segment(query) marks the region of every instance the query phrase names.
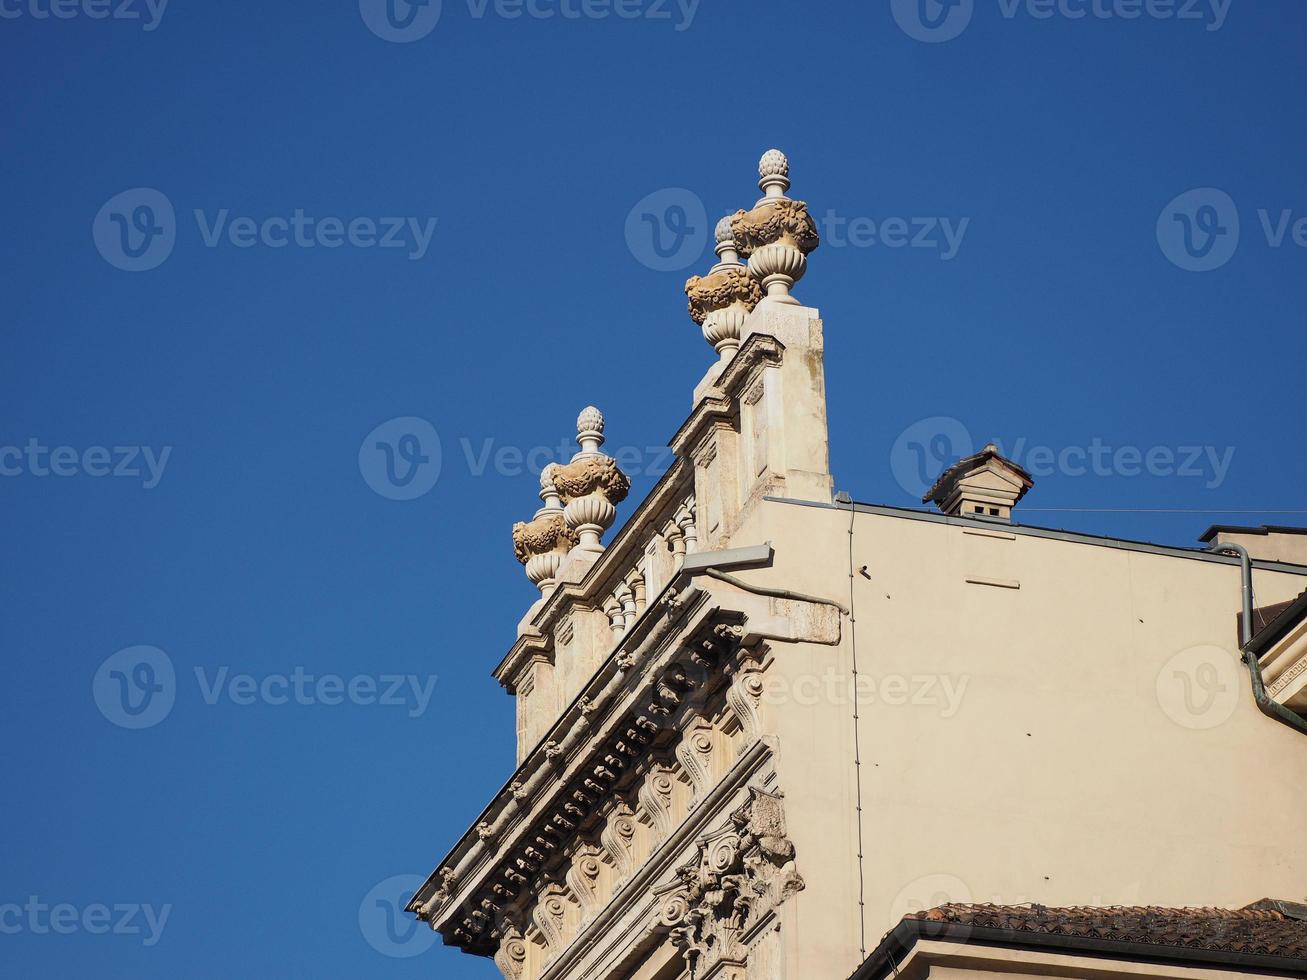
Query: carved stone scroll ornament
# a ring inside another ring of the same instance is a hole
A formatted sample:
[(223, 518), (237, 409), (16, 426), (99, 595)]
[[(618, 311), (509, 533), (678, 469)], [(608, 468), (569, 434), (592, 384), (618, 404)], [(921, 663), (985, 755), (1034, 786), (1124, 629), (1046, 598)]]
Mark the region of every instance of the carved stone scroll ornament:
[(506, 928), (504, 937), (497, 952), (494, 956), (494, 960), (506, 980), (519, 980), (522, 975), (526, 958), (526, 944), (520, 932), (511, 924)]
[(581, 449), (568, 464), (555, 467), (551, 472), (552, 483), (562, 498), (567, 526), (579, 534), (578, 548), (583, 551), (601, 552), (600, 536), (612, 525), (616, 515), (616, 505), (624, 500), (630, 488), (630, 479), (619, 469), (615, 460), (599, 451), (603, 442), (604, 419), (600, 412), (591, 405), (580, 414), (577, 421), (577, 441)]
[(739, 347), (744, 323), (748, 315), (762, 299), (762, 289), (741, 265), (720, 265), (705, 277), (693, 276), (686, 282), (685, 291), (689, 299), (689, 311), (693, 320), (702, 327), (704, 338), (711, 344), (724, 361), (732, 357)]
[(669, 933), (695, 976), (705, 976), (722, 960), (742, 962), (748, 957), (741, 940), (761, 919), (806, 886), (794, 864), (794, 846), (787, 836), (781, 796), (750, 787), (750, 800), (732, 815), (728, 826), (700, 841), (695, 859), (676, 870), (676, 880), (658, 891), (660, 902), (654, 929)]

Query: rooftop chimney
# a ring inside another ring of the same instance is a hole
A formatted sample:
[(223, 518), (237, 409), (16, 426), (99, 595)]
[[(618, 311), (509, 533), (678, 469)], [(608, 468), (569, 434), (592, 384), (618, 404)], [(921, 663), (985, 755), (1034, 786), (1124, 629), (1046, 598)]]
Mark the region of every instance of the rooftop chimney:
[(1031, 475), (1014, 462), (999, 454), (997, 447), (991, 443), (977, 453), (962, 459), (945, 470), (923, 497), (923, 502), (934, 502), (944, 514), (1010, 523), (1012, 509), (1033, 485)]

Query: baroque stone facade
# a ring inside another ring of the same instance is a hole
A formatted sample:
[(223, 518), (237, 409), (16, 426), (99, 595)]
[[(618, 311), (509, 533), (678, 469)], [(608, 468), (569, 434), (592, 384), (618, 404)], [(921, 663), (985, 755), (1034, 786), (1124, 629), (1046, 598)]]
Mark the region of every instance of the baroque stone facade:
[[(883, 934), (927, 907), (985, 899), (1065, 905), (1197, 903), (1236, 907), (1276, 893), (1295, 899), (1292, 868), (1307, 865), (1298, 814), (1307, 812), (1307, 774), (1295, 734), (1269, 720), (1249, 698), (1231, 698), (1219, 727), (1189, 714), (1192, 699), (1167, 700), (1163, 687), (1194, 651), (1229, 644), (1240, 595), (1237, 555), (1106, 539), (1020, 525), (1015, 519), (1034, 480), (991, 445), (945, 470), (927, 498), (939, 512), (856, 504), (834, 496), (828, 451), (822, 318), (791, 294), (819, 240), (805, 203), (789, 199), (789, 160), (770, 150), (759, 164), (761, 200), (718, 223), (716, 265), (685, 284), (691, 316), (717, 354), (694, 389), (692, 411), (669, 440), (675, 463), (619, 524), (631, 481), (602, 449), (607, 421), (593, 406), (577, 417), (578, 452), (541, 472), (539, 510), (512, 529), (514, 554), (539, 592), (494, 676), (517, 703), (517, 770), (438, 866), (407, 907), (455, 948), (492, 959), (508, 980), (764, 980), (850, 976)], [(1280, 621), (1247, 662), (1265, 667), (1268, 696), (1305, 704), (1307, 626)], [(1247, 566), (1263, 603), (1306, 608), (1307, 566), (1252, 555)], [(1224, 690), (1243, 691), (1237, 652), (1213, 664)], [(1184, 812), (1184, 851), (1157, 828), (1158, 814)], [(1233, 841), (1229, 826), (1257, 826), (1257, 840)], [(946, 708), (936, 707), (930, 692), (953, 691)], [(1202, 873), (1184, 871), (1201, 851)], [(884, 947), (889, 971), (900, 947)]]

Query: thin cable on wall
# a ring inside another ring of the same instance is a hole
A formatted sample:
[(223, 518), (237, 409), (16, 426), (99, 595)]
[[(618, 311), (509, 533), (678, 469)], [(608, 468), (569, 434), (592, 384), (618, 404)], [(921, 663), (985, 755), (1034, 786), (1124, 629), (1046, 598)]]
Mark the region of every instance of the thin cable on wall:
[(853, 546), (856, 511), (851, 497), (843, 493), (836, 496), (836, 502), (848, 504), (850, 517), (848, 532), (849, 621), (851, 657), (854, 752), (857, 831), (857, 861), (859, 884), (859, 899), (860, 951), (862, 960), (866, 958), (866, 927), (862, 784), (860, 745), (858, 666), (856, 638), (854, 550)]

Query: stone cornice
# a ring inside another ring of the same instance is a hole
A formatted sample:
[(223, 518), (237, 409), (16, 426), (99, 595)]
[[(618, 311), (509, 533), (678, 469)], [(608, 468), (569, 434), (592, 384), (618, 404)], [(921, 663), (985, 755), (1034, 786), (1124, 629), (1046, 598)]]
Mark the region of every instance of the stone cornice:
[[(650, 630), (642, 643), (633, 630), (617, 648), (634, 647), (625, 669), (614, 655), (600, 670), (583, 696), (566, 712), (550, 734), (567, 732), (561, 741), (549, 741), (520, 766), (512, 782), (483, 813), (481, 821), (460, 842), (409, 903), (408, 910), (429, 921), (444, 934), (446, 942), (483, 955), (498, 947), (494, 919), (541, 872), (577, 829), (586, 824), (612, 790), (643, 770), (653, 747), (673, 732), (691, 691), (713, 685), (695, 680), (677, 660), (689, 649), (705, 677), (720, 680), (712, 671), (738, 648), (743, 616), (710, 604), (708, 592), (693, 588), (674, 592), (674, 583), (658, 604), (662, 629)], [(681, 640), (688, 635), (695, 640), (687, 645)]]
[(596, 562), (579, 582), (559, 584), (532, 619), (531, 628), (520, 636), (493, 672), (493, 676), (512, 694), (521, 670), (543, 643), (548, 647), (553, 626), (562, 614), (574, 604), (593, 606), (613, 579), (629, 571), (643, 533), (661, 523), (666, 512), (674, 510), (693, 487), (693, 470), (688, 461), (678, 458), (631, 515)]

